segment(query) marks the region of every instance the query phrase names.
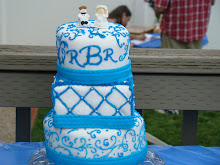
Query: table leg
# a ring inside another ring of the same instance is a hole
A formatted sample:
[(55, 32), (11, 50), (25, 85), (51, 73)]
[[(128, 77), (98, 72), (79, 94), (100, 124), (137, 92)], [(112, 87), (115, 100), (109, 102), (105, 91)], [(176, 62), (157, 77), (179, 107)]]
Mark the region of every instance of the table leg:
[(16, 142), (30, 142), (31, 138), (31, 108), (29, 107), (16, 107)]
[(197, 143), (197, 127), (198, 115), (198, 111), (196, 110), (185, 110), (183, 111), (182, 128), (182, 145), (196, 145)]
[(140, 115), (143, 116), (143, 109), (136, 109), (137, 113), (138, 111)]

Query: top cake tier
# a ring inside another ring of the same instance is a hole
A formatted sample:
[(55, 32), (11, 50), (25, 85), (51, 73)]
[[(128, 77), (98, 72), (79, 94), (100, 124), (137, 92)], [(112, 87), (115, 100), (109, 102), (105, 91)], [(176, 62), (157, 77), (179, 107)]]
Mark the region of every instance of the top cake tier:
[(72, 22), (59, 26), (56, 33), (56, 42), (58, 54), (58, 63), (62, 66), (66, 68), (81, 70), (104, 70), (120, 68), (128, 64), (129, 64), (130, 41), (130, 37), (129, 33), (125, 27), (121, 25), (116, 23), (108, 22), (108, 28), (100, 28), (94, 27), (94, 21), (89, 21), (89, 27), (79, 27), (77, 22)]

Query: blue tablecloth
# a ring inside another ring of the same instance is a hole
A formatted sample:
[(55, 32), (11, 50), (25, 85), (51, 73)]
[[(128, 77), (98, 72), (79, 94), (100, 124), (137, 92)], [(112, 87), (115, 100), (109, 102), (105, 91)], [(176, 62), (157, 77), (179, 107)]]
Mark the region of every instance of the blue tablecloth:
[[(157, 154), (162, 158), (166, 165), (220, 165), (220, 147), (213, 147), (191, 146), (167, 146), (149, 145), (149, 149), (153, 151)], [(43, 148), (44, 146), (42, 142), (33, 143), (35, 142), (30, 143), (26, 142), (21, 142), (17, 143), (0, 143), (0, 165), (27, 165), (27, 163), (34, 153), (39, 150)]]
[[(136, 45), (133, 47), (138, 48), (160, 48), (161, 46), (161, 39), (156, 39), (154, 40), (140, 44), (141, 45)], [(207, 43), (208, 45), (208, 39), (207, 34), (203, 39), (202, 43), (202, 47), (206, 45)], [(160, 36), (160, 34), (158, 33), (149, 33), (156, 36)]]

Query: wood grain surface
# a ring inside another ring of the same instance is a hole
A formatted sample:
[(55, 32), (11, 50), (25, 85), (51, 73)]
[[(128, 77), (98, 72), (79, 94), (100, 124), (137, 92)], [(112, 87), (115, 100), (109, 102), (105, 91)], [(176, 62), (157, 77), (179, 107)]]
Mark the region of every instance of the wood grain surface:
[[(220, 73), (220, 50), (210, 50), (176, 49), (144, 49), (132, 48), (131, 50), (132, 72), (141, 73), (190, 73), (207, 74), (211, 74)], [(26, 46), (0, 45), (0, 70), (16, 70), (45, 71), (56, 71), (56, 63), (57, 57), (56, 52), (56, 48), (51, 46)]]

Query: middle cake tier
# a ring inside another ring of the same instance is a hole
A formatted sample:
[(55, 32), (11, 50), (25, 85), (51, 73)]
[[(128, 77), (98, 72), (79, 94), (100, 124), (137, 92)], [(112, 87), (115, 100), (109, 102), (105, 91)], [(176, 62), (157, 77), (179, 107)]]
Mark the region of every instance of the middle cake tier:
[[(67, 81), (60, 78), (58, 74), (57, 76), (56, 74), (54, 83), (52, 85), (52, 90), (51, 95), (53, 103), (53, 109), (55, 113), (54, 117), (54, 121), (55, 127), (66, 128), (73, 126), (77, 126), (84, 127), (88, 126), (94, 127), (98, 125), (102, 125), (104, 127), (114, 128), (116, 127), (128, 128), (133, 126), (134, 112), (134, 98), (133, 77), (131, 76), (127, 80), (115, 82), (110, 84), (100, 85), (82, 85), (71, 81)], [(101, 122), (101, 124), (98, 123)]]

